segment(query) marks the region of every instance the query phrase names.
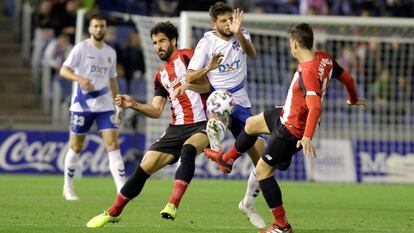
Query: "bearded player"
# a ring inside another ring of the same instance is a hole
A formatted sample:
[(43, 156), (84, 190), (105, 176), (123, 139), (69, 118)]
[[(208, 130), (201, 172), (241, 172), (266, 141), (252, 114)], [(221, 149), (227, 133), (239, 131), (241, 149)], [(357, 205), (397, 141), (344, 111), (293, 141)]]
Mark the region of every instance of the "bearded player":
[[(147, 179), (157, 171), (169, 164), (173, 164), (181, 158), (180, 164), (176, 172), (173, 192), (168, 203), (160, 213), (163, 218), (174, 220), (181, 200), (194, 174), (196, 155), (201, 153), (209, 143), (205, 131), (206, 124), (205, 105), (206, 96), (198, 93), (208, 93), (212, 90), (207, 79), (193, 88), (192, 83), (185, 83), (185, 77), (187, 66), (193, 54), (191, 50), (187, 49), (177, 50), (178, 30), (171, 22), (163, 22), (155, 25), (150, 32), (154, 48), (160, 59), (167, 63), (156, 72), (154, 83), (155, 93), (151, 104), (145, 104), (137, 102), (127, 95), (117, 95), (116, 104), (121, 107), (127, 107), (154, 119), (160, 117), (168, 100), (171, 106), (172, 121), (162, 136), (149, 148), (140, 164), (118, 194), (112, 206), (105, 212), (93, 218), (87, 223), (87, 227), (94, 228), (101, 227), (110, 222), (120, 222), (119, 216), (129, 201), (138, 196), (142, 190)], [(185, 84), (189, 89), (177, 98), (173, 97), (174, 90)]]
[(118, 85), (116, 77), (116, 54), (114, 49), (104, 42), (106, 27), (106, 19), (99, 15), (95, 15), (90, 18), (89, 27), (90, 38), (80, 42), (74, 47), (65, 61), (60, 71), (61, 76), (74, 82), (74, 90), (72, 96), (70, 110), (71, 117), (70, 124), (70, 147), (66, 155), (64, 163), (64, 180), (63, 195), (66, 200), (75, 201), (79, 199), (74, 190), (73, 179), (81, 151), (82, 151), (85, 138), (93, 123), (95, 122), (108, 152), (110, 170), (115, 182), (118, 193), (124, 184), (124, 165), (119, 148), (118, 137), (118, 124), (122, 118), (121, 109), (114, 106), (114, 99), (118, 92)]
[[(221, 142), (228, 127), (235, 138), (243, 131), (247, 118), (253, 114), (250, 112), (251, 104), (245, 88), (245, 82), (247, 74), (247, 57), (255, 59), (256, 55), (256, 51), (250, 39), (250, 34), (241, 28), (243, 17), (243, 12), (238, 9), (234, 10), (229, 6), (221, 2), (217, 2), (210, 7), (209, 13), (212, 20), (211, 25), (214, 30), (205, 33), (203, 38), (199, 41), (194, 52), (194, 55), (188, 67), (187, 76), (186, 80), (193, 83), (207, 76), (214, 90), (226, 90), (232, 94), (235, 100), (235, 109), (228, 119), (224, 118), (210, 117), (207, 126), (207, 133), (209, 138), (211, 150), (216, 151), (221, 150)], [(260, 190), (254, 171), (251, 171), (248, 181), (247, 190), (244, 199), (239, 202), (239, 209), (246, 214), (253, 225), (259, 228), (264, 228), (265, 224), (262, 218), (257, 213), (255, 206), (255, 200)], [(249, 148), (248, 153), (255, 166), (264, 148), (264, 141), (260, 138), (251, 149)], [(231, 171), (233, 162), (229, 161), (226, 163), (218, 163), (219, 167), (222, 171), (227, 173)]]

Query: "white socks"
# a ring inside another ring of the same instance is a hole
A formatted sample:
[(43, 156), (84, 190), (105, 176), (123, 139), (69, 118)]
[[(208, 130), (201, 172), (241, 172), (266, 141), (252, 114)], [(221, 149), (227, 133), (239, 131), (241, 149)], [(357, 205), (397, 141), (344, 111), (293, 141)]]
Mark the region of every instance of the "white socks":
[(119, 149), (108, 152), (110, 170), (114, 180), (116, 187), (118, 194), (125, 183), (125, 169), (123, 160)]
[[(123, 160), (119, 149), (112, 151), (108, 152), (109, 161), (109, 165), (112, 176), (113, 176), (118, 194), (125, 182), (125, 169)], [(78, 161), (80, 153), (76, 153), (70, 148), (69, 148), (65, 158), (64, 165), (64, 189), (73, 189), (73, 180), (77, 166)]]
[(75, 174), (75, 171), (77, 166), (77, 162), (79, 158), (79, 153), (77, 153), (70, 148), (69, 148), (65, 158), (64, 165), (64, 189), (73, 189), (73, 178)]
[(260, 191), (260, 188), (259, 183), (253, 169), (252, 169), (248, 179), (247, 188), (244, 199), (243, 198), (243, 203), (245, 206), (249, 206), (254, 205), (254, 203)]

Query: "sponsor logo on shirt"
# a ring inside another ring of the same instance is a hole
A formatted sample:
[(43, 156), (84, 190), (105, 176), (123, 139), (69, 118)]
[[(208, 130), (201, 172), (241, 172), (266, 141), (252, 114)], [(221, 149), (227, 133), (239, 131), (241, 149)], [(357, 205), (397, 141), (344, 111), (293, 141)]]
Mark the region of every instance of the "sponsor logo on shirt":
[(223, 64), (218, 67), (220, 73), (233, 71), (237, 69), (239, 69), (240, 65), (240, 60), (235, 60), (237, 61), (234, 61), (230, 63)]
[(90, 71), (90, 73), (103, 74), (105, 74), (108, 68), (106, 67), (99, 66), (93, 65), (92, 64)]
[(179, 75), (181, 76), (175, 77), (175, 79), (174, 80), (170, 82), (167, 73), (162, 73), (161, 76), (161, 81), (164, 86), (167, 90), (172, 91), (170, 89), (175, 87), (177, 84), (182, 82), (185, 78), (185, 74)]

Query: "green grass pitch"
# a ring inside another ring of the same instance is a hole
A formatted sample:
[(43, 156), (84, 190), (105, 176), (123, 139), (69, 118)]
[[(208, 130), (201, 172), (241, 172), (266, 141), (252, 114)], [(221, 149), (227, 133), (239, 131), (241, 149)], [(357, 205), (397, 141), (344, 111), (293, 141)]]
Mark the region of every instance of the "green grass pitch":
[[(176, 221), (168, 221), (160, 218), (159, 212), (167, 202), (171, 192), (173, 183), (171, 179), (166, 180), (150, 179), (139, 197), (129, 203), (121, 216), (123, 220), (117, 224), (111, 224), (99, 229), (88, 229), (85, 225), (88, 220), (110, 206), (115, 198), (115, 187), (110, 177), (85, 177), (75, 181), (76, 189), (81, 200), (77, 202), (69, 202), (64, 200), (61, 195), (63, 176), (7, 175), (0, 175), (0, 232), (14, 233), (87, 232), (99, 233), (114, 232), (120, 233), (183, 232), (211, 233), (216, 232), (237, 233), (258, 232), (238, 210), (237, 206), (245, 191), (246, 181), (206, 180), (193, 180), (181, 204)], [(296, 233), (345, 232), (414, 232), (414, 185), (336, 184), (307, 183), (293, 182), (280, 182), (288, 217)], [(258, 210), (265, 218), (267, 224), (271, 225), (272, 217), (261, 194), (257, 201)]]

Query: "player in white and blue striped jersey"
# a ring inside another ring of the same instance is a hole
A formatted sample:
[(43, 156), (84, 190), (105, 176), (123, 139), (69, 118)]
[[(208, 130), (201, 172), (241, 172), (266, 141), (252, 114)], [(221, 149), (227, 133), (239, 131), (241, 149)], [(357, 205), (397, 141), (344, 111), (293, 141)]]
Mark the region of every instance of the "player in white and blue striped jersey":
[(70, 109), (71, 116), (70, 125), (70, 147), (65, 158), (63, 196), (68, 200), (79, 200), (78, 196), (74, 193), (73, 178), (80, 153), (83, 148), (86, 133), (90, 130), (91, 126), (95, 122), (101, 134), (108, 153), (110, 170), (114, 179), (118, 193), (124, 184), (125, 169), (118, 143), (118, 125), (120, 122), (122, 113), (120, 108), (115, 108), (114, 99), (119, 92), (118, 88), (116, 68), (116, 51), (103, 41), (106, 29), (106, 21), (101, 15), (95, 15), (90, 18), (89, 27), (90, 38), (82, 41), (76, 44), (61, 68), (60, 73), (64, 78), (73, 81), (73, 90)]

